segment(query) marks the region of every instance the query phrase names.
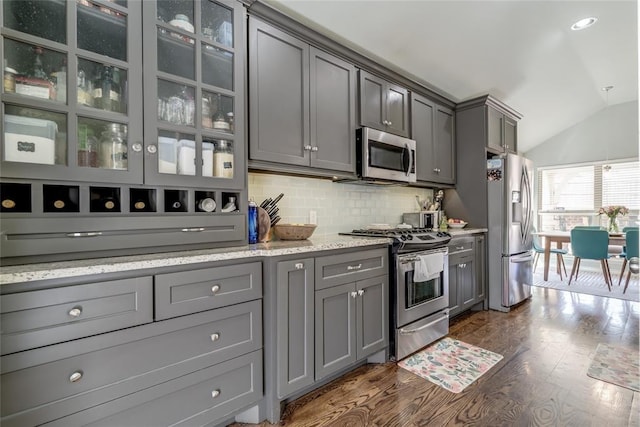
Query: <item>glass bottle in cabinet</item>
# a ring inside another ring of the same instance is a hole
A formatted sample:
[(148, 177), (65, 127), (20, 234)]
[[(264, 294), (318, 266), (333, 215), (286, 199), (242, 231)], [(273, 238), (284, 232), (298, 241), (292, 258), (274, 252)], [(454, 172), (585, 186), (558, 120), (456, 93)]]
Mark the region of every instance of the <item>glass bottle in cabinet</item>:
[(99, 160), (101, 168), (110, 169), (126, 170), (128, 167), (127, 142), (127, 130), (125, 125), (114, 123), (110, 123), (106, 128), (101, 135)]
[(77, 156), (78, 166), (83, 167), (87, 167), (98, 168), (98, 141), (94, 134), (93, 128), (87, 124), (80, 123), (78, 126), (78, 149)]

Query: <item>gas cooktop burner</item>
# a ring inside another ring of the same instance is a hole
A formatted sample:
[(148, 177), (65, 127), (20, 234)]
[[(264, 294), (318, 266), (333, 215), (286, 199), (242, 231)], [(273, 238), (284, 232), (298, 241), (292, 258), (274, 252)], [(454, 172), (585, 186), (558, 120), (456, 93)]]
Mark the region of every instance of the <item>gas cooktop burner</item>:
[(394, 228), (390, 229), (357, 229), (350, 232), (338, 234), (346, 235), (370, 237), (385, 237), (393, 239), (396, 242), (406, 245), (420, 245), (426, 247), (432, 247), (443, 246), (451, 240), (451, 235), (446, 232), (422, 228)]

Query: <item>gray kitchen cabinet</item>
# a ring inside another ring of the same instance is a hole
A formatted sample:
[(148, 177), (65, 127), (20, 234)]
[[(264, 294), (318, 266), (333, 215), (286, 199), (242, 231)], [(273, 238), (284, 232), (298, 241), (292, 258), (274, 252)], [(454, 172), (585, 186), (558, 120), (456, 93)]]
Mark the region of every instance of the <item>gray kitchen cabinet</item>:
[(379, 276), (351, 283), (330, 287), (316, 291), (315, 300), (315, 371), (316, 381), (329, 375), (385, 348), (388, 342), (388, 276)]
[[(40, 289), (2, 295), (3, 353), (0, 360), (0, 382), (1, 422), (3, 426), (32, 426), (44, 424), (67, 426), (102, 425), (201, 425), (224, 421), (262, 399), (262, 279), (260, 262), (208, 264), (199, 269), (176, 267), (155, 276), (135, 276), (136, 271), (126, 273), (130, 278), (60, 286), (59, 281), (39, 285)], [(5, 335), (22, 335), (20, 346), (10, 344), (5, 348)], [(210, 289), (219, 287), (213, 298), (202, 296), (202, 287)], [(185, 305), (167, 306), (166, 293), (173, 295), (168, 301)], [(38, 331), (50, 336), (47, 340), (39, 339)], [(158, 300), (154, 303), (153, 282)], [(136, 319), (136, 310), (145, 317)], [(156, 309), (155, 322), (152, 315), (154, 304)]]
[(417, 180), (434, 183), (455, 184), (455, 133), (454, 112), (450, 109), (439, 105), (420, 95), (411, 93), (411, 138), (416, 141), (417, 173)]
[[(244, 122), (246, 12), (242, 3), (230, 0), (197, 1), (93, 2), (6, 2), (2, 17), (0, 53), (9, 68), (17, 70), (16, 85), (0, 92), (2, 107), (1, 214), (12, 222), (8, 228), (3, 227), (2, 262), (18, 263), (99, 256), (126, 251), (134, 253), (144, 248), (163, 250), (176, 245), (189, 245), (193, 248), (238, 244), (246, 239), (246, 172)], [(237, 212), (221, 213), (221, 209), (234, 197), (237, 202)], [(23, 77), (33, 68), (40, 68), (38, 77)], [(156, 225), (138, 227), (140, 222)], [(175, 18), (183, 14), (187, 20)]]
[(363, 70), (359, 70), (359, 91), (360, 125), (367, 127), (371, 127), (383, 131), (406, 137), (409, 137), (410, 130), (409, 125), (409, 94), (408, 90), (369, 73)]
[(517, 153), (517, 119), (506, 114), (490, 105), (486, 105), (487, 129), (486, 143), (488, 149), (498, 152), (508, 152)]
[(277, 262), (277, 342), (276, 346), (278, 350), (277, 367), (277, 398), (284, 398), (314, 382), (314, 258), (308, 258)]
[(249, 88), (252, 98), (250, 106), (250, 159), (254, 162), (249, 165), (266, 167), (259, 162), (347, 172), (355, 172), (355, 106), (356, 88), (355, 69), (352, 65), (250, 16), (249, 23)]
[(448, 246), (449, 252), (449, 312), (452, 317), (471, 308), (475, 305), (484, 301), (486, 296), (485, 289), (486, 289), (484, 277), (485, 272), (484, 261), (485, 252), (484, 241), (484, 236), (468, 236), (464, 237), (454, 237), (450, 242)]

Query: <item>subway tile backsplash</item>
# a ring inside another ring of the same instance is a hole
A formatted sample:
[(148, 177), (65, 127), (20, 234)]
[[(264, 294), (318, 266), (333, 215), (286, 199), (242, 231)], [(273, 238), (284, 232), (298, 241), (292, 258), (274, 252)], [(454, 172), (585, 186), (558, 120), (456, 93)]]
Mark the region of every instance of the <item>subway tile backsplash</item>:
[(274, 198), (281, 193), (285, 195), (278, 203), (279, 213), (282, 223), (310, 223), (310, 211), (316, 211), (318, 226), (313, 236), (334, 234), (364, 227), (368, 225), (381, 223), (395, 226), (402, 222), (402, 213), (407, 212), (416, 212), (418, 208), (415, 195), (422, 199), (433, 199), (433, 190), (398, 186), (373, 186), (353, 184), (334, 183), (329, 180), (266, 174), (251, 172), (248, 176), (248, 189), (249, 197), (253, 197), (258, 205), (267, 198)]

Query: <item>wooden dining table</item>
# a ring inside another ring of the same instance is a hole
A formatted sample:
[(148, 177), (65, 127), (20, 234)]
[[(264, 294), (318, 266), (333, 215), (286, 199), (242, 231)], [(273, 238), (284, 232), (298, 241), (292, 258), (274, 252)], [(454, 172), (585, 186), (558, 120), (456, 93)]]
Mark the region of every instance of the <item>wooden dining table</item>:
[[(544, 281), (548, 281), (549, 264), (550, 258), (551, 245), (554, 241), (557, 248), (561, 249), (564, 243), (570, 243), (570, 231), (539, 231), (534, 233), (544, 239)], [(620, 246), (625, 246), (625, 238), (624, 233), (609, 234), (609, 245)]]

